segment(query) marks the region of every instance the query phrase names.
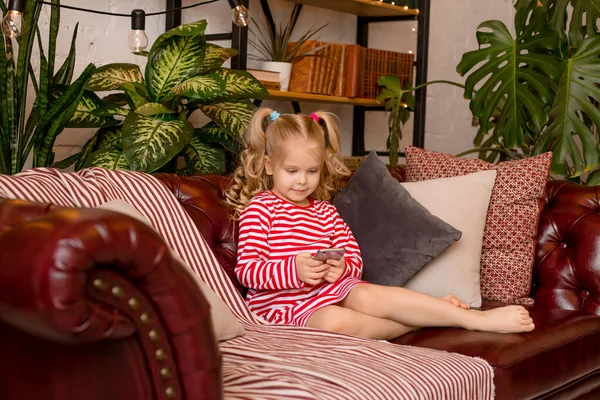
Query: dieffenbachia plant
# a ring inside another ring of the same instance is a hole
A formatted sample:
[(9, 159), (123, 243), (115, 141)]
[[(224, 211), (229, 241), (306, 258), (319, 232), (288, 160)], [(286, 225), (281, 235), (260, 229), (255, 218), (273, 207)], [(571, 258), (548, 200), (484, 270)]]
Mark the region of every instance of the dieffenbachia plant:
[[(237, 152), (242, 132), (248, 127), (255, 106), (249, 100), (269, 97), (266, 90), (249, 72), (223, 68), (223, 63), (238, 51), (205, 42), (206, 20), (175, 27), (158, 37), (149, 52), (142, 54), (148, 57), (145, 73), (135, 64), (110, 64), (97, 68), (87, 84), (87, 92), (78, 107), (96, 117), (115, 118), (116, 125), (102, 127), (84, 146), (80, 152), (61, 163), (62, 167), (76, 162), (76, 169), (93, 166), (114, 169), (128, 169), (147, 172), (155, 171), (181, 156), (186, 160), (182, 173), (224, 173), (226, 168), (226, 151)], [(197, 111), (202, 112), (211, 121), (198, 129), (188, 119)], [(94, 92), (114, 91), (102, 99)]]

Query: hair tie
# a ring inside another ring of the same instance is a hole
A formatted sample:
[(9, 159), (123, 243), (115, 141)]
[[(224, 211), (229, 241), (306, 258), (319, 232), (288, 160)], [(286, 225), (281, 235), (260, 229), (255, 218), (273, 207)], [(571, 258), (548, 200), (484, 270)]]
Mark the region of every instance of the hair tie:
[(313, 112), (311, 112), (310, 117), (315, 121), (318, 123), (320, 119), (317, 114), (316, 114)]
[(275, 121), (280, 115), (281, 114), (276, 111), (273, 111), (270, 115), (270, 119), (273, 121)]

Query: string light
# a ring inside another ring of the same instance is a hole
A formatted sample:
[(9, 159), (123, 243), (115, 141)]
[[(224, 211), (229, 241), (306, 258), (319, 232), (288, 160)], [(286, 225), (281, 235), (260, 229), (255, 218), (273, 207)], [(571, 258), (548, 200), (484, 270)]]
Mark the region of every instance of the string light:
[(24, 9), (25, 4), (25, 0), (9, 0), (8, 5), (8, 9), (6, 14), (2, 21), (2, 31), (4, 36), (8, 38), (17, 38), (21, 36), (22, 30), (22, 13)]
[[(36, 0), (40, 4), (49, 5), (53, 7), (64, 8), (83, 12), (120, 17), (126, 17), (131, 18), (132, 30), (128, 41), (130, 48), (141, 49), (136, 51), (141, 51), (142, 47), (146, 48), (148, 44), (148, 39), (144, 32), (145, 16), (153, 16), (166, 14), (216, 2), (220, 0), (210, 0), (195, 4), (176, 8), (160, 12), (146, 13), (142, 10), (137, 9), (128, 14), (108, 12), (54, 3), (41, 0)], [(22, 14), (25, 4), (25, 0), (9, 0), (7, 13), (2, 21), (2, 31), (5, 37), (10, 38), (17, 38), (21, 35), (22, 19)], [(241, 2), (241, 0), (227, 0), (232, 10), (232, 19), (235, 24), (239, 26), (247, 26), (250, 19), (250, 15), (249, 11)], [(134, 28), (134, 21), (136, 26), (142, 26), (142, 28)], [(144, 46), (144, 37), (146, 43)]]
[(131, 31), (128, 38), (128, 44), (130, 48), (133, 52), (140, 52), (146, 49), (148, 45), (148, 38), (145, 32), (145, 12), (140, 9), (134, 9), (131, 13)]

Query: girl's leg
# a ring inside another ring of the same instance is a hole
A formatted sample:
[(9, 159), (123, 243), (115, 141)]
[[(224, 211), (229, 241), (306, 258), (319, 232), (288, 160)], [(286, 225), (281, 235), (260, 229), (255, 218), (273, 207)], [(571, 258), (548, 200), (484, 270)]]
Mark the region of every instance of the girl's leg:
[(376, 339), (382, 339), (387, 340), (395, 338), (418, 328), (402, 324), (389, 319), (375, 317), (358, 312), (351, 309), (342, 307), (335, 305), (330, 305), (322, 308), (314, 312), (308, 320), (306, 326), (333, 332)]
[(361, 284), (354, 287), (346, 297), (339, 305), (361, 313), (380, 318), (390, 319), (409, 326), (424, 327), (436, 326), (440, 327), (451, 326), (474, 330), (501, 332), (527, 332), (534, 329), (534, 324), (527, 310), (520, 306), (509, 306), (485, 311), (469, 310), (454, 305), (441, 299), (400, 287), (390, 287), (371, 284)]

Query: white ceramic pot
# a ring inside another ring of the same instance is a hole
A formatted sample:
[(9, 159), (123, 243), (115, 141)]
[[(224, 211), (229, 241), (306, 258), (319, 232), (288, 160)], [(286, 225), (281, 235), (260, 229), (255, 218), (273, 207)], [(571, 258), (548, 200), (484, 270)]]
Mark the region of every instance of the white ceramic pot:
[(288, 89), (290, 78), (291, 73), (292, 65), (291, 63), (270, 61), (269, 62), (263, 61), (261, 67), (261, 69), (270, 71), (274, 71), (279, 72), (281, 91), (287, 91)]

